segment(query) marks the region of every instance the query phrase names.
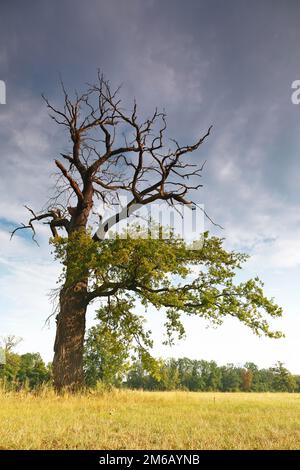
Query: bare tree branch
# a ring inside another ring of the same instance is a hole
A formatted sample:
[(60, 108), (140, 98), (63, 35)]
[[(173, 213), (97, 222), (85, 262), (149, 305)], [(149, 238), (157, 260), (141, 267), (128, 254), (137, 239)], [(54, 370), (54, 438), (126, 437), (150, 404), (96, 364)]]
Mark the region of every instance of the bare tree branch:
[[(93, 238), (97, 240), (102, 239), (113, 225), (133, 214), (138, 208), (159, 200), (171, 205), (179, 204), (192, 205), (191, 192), (199, 190), (202, 186), (198, 179), (201, 175), (204, 164), (197, 164), (189, 160), (188, 156), (199, 148), (210, 134), (212, 127), (192, 145), (181, 145), (175, 139), (171, 140), (171, 148), (166, 147), (164, 135), (167, 126), (165, 113), (155, 109), (152, 115), (145, 120), (139, 120), (137, 104), (134, 100), (132, 111), (126, 112), (119, 98), (119, 88), (112, 90), (108, 81), (98, 71), (97, 84), (89, 85), (85, 93), (71, 98), (61, 80), (63, 107), (54, 106), (44, 95), (43, 97), (53, 120), (68, 129), (72, 145), (69, 152), (60, 153), (61, 158), (68, 164), (69, 169), (57, 158), (55, 163), (65, 181), (58, 180), (57, 194), (48, 202), (48, 210), (44, 213), (37, 215), (33, 213), (28, 223), (16, 228), (12, 235), (18, 230), (27, 228), (31, 229), (35, 240), (34, 222), (46, 219), (54, 235), (57, 227), (63, 227), (69, 232), (80, 227), (86, 227), (96, 198), (101, 200), (105, 203), (114, 204), (119, 200), (121, 195), (129, 195), (129, 203), (114, 216), (102, 221)], [(64, 206), (59, 216), (57, 211), (59, 206)], [(65, 203), (72, 200), (75, 207)], [(71, 219), (65, 216), (67, 212), (71, 215)], [(74, 201), (71, 190), (76, 197)]]
[(56, 165), (60, 170), (66, 179), (69, 181), (70, 185), (74, 191), (80, 201), (83, 200), (83, 195), (77, 183), (68, 172), (61, 162), (57, 160), (55, 160), (55, 163)]
[(19, 230), (28, 229), (32, 229), (32, 238), (34, 242), (38, 245), (36, 238), (36, 233), (34, 223), (35, 222), (47, 219), (46, 225), (47, 223), (49, 225), (53, 236), (57, 236), (57, 232), (56, 227), (64, 227), (68, 232), (69, 224), (69, 220), (63, 218), (59, 209), (54, 210), (54, 209), (48, 212), (37, 215), (35, 213), (32, 209), (25, 205), (25, 207), (32, 215), (27, 225), (22, 224), (14, 229), (11, 233), (11, 240), (15, 234)]

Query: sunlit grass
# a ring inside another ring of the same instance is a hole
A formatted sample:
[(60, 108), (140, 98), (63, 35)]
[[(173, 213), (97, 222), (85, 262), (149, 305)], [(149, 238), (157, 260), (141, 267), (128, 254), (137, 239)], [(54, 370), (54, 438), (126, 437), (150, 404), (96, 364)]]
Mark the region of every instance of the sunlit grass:
[(0, 393), (1, 404), (0, 413), (0, 448), (5, 449), (300, 449), (300, 394), (197, 393), (185, 392), (167, 392), (115, 391), (102, 393), (58, 396), (52, 391), (45, 390), (37, 395), (24, 392)]

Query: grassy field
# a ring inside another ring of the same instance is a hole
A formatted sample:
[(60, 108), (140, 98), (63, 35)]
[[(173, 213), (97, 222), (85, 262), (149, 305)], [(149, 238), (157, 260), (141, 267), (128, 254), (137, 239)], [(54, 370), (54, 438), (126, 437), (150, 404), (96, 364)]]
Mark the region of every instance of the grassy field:
[(88, 394), (77, 396), (56, 396), (51, 390), (37, 395), (26, 393), (0, 393), (0, 449), (7, 449), (300, 449), (300, 394), (267, 394), (164, 392), (116, 391), (99, 394)]

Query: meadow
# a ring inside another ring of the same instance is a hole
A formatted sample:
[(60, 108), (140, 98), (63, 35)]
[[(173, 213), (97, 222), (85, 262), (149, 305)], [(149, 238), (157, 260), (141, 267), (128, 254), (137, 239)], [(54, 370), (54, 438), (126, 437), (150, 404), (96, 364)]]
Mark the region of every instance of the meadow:
[(50, 390), (45, 390), (35, 394), (27, 392), (0, 392), (0, 449), (157, 449), (300, 449), (300, 394), (274, 393), (212, 393), (174, 392), (152, 392), (120, 390), (59, 396)]

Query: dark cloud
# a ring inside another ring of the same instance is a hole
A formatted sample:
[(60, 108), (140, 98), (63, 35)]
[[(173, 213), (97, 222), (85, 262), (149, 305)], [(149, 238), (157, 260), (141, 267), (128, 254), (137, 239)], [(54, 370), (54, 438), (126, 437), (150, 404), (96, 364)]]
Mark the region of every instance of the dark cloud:
[[(3, 150), (11, 152), (20, 126), (24, 129), (24, 121), (37, 146), (37, 133), (40, 141), (58, 131), (55, 144), (48, 143), (47, 153), (39, 151), (39, 163), (43, 157), (50, 162), (60, 145), (68, 144), (59, 131), (45, 120), (42, 129), (30, 110), (30, 101), (35, 115), (46, 115), (39, 93), (44, 92), (52, 99), (59, 100), (58, 80), (60, 73), (69, 88), (80, 88), (95, 77), (97, 67), (101, 68), (114, 84), (124, 83), (122, 92), (126, 103), (135, 96), (140, 104), (141, 112), (150, 112), (156, 104), (168, 110), (169, 135), (183, 142), (193, 140), (211, 124), (215, 126), (210, 140), (195, 158), (208, 159), (204, 176), (205, 188), (198, 196), (220, 219), (221, 224), (236, 224), (257, 213), (270, 210), (265, 201), (292, 204), (299, 203), (298, 182), (296, 176), (300, 169), (298, 155), (300, 116), (300, 107), (290, 104), (291, 82), (300, 77), (298, 48), (300, 33), (298, 23), (300, 4), (296, 1), (282, 2), (278, 0), (254, 1), (235, 0), (177, 1), (140, 0), (118, 1), (89, 0), (41, 1), (29, 0), (2, 3), (0, 23), (0, 54), (1, 78), (7, 81), (8, 104), (0, 109), (0, 118), (6, 123), (1, 132)], [(227, 213), (217, 206), (219, 200), (226, 201), (231, 210)], [(3, 156), (0, 164), (4, 173), (8, 171), (8, 162)], [(30, 149), (30, 161), (35, 158), (34, 151)], [(236, 191), (240, 191), (240, 198), (236, 200)]]

